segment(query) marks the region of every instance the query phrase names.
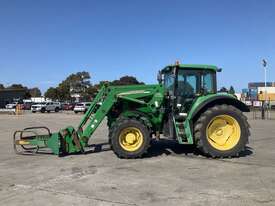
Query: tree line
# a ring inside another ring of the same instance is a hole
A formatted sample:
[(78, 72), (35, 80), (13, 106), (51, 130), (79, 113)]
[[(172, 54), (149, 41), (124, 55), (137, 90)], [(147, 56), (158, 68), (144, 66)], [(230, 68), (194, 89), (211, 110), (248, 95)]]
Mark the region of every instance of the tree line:
[(53, 100), (68, 101), (74, 101), (76, 95), (80, 96), (82, 101), (90, 101), (97, 93), (97, 92), (102, 85), (107, 83), (111, 85), (127, 85), (140, 84), (144, 84), (143, 82), (139, 82), (135, 77), (131, 76), (124, 76), (117, 80), (111, 81), (112, 82), (106, 81), (102, 81), (97, 84), (92, 84), (90, 80), (91, 78), (89, 72), (84, 71), (71, 74), (56, 87), (51, 87), (45, 92), (44, 96)]

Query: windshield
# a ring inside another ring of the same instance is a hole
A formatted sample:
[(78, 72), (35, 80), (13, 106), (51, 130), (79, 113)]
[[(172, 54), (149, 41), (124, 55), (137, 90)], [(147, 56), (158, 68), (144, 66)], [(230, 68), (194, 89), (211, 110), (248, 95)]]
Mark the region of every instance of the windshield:
[(186, 70), (182, 69), (178, 71), (177, 86), (177, 92), (176, 92), (178, 96), (192, 97), (200, 94), (204, 94), (215, 93), (215, 73), (211, 71), (207, 70), (200, 71), (193, 69), (195, 70)]
[(178, 74), (177, 89), (177, 94), (178, 96), (182, 96), (191, 97), (198, 93), (199, 93), (199, 81), (200, 75), (197, 71), (191, 70), (179, 70)]

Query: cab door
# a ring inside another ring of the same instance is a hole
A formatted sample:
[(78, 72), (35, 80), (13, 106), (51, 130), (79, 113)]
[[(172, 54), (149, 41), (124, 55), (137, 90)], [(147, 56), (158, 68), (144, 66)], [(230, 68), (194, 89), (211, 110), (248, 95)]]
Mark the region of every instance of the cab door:
[(191, 144), (194, 142), (192, 141), (188, 140), (185, 134), (185, 120), (188, 114), (188, 112), (193, 103), (197, 96), (199, 96), (200, 92), (200, 73), (198, 70), (186, 69), (178, 69), (176, 76), (175, 86), (174, 93), (174, 97), (173, 114), (172, 118), (174, 130), (174, 135), (177, 139), (180, 144)]
[(173, 119), (174, 113), (174, 107), (176, 98), (175, 97), (175, 85), (176, 77), (175, 72), (176, 74), (176, 68), (171, 68), (170, 71), (168, 71), (163, 74), (164, 76), (163, 82), (165, 90), (165, 103), (164, 109), (165, 107), (165, 112), (163, 123), (163, 135), (169, 138), (174, 139), (176, 138), (176, 136)]
[(194, 101), (200, 94), (201, 90), (200, 91), (201, 79), (201, 75), (199, 71), (197, 70), (191, 70), (179, 69), (178, 71), (175, 89), (175, 99), (176, 99), (174, 107), (175, 107), (175, 114), (174, 114), (176, 119), (184, 119), (186, 116), (191, 106)]

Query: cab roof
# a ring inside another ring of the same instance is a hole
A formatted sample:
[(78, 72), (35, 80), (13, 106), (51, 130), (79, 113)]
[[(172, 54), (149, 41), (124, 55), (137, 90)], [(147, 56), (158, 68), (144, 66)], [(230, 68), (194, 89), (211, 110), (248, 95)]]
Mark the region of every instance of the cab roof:
[(163, 70), (162, 68), (162, 72), (164, 72), (168, 71), (172, 68), (176, 67), (184, 69), (193, 69), (204, 70), (208, 69), (206, 70), (211, 70), (216, 72), (218, 69), (218, 67), (213, 65), (197, 64), (173, 64), (175, 65), (170, 65), (166, 66)]

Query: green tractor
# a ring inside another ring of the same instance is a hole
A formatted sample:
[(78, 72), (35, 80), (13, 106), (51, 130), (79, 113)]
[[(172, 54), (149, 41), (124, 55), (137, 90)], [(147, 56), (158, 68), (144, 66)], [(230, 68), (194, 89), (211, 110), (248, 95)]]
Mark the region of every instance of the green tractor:
[[(220, 71), (216, 66), (206, 65), (198, 65), (177, 64), (167, 66), (159, 72), (158, 77), (159, 84), (153, 85), (140, 85), (116, 86), (104, 85), (99, 91), (88, 110), (83, 117), (77, 128), (70, 126), (52, 134), (49, 129), (45, 127), (26, 128), (14, 133), (14, 149), (18, 154), (38, 152), (41, 148), (50, 148), (54, 154), (62, 156), (69, 154), (82, 152), (85, 153), (85, 149), (89, 146), (88, 141), (103, 119), (107, 117), (107, 124), (109, 128), (109, 140), (111, 147), (116, 155), (121, 158), (138, 158), (143, 156), (147, 151), (153, 139), (168, 138), (176, 141), (180, 144), (196, 145), (198, 149), (207, 156), (214, 157), (230, 157), (237, 156), (244, 150), (250, 136), (249, 125), (246, 117), (242, 112), (249, 112), (249, 108), (243, 103), (239, 101), (232, 95), (225, 93), (217, 93), (216, 73)], [(40, 133), (41, 129), (45, 131), (43, 134)]]

